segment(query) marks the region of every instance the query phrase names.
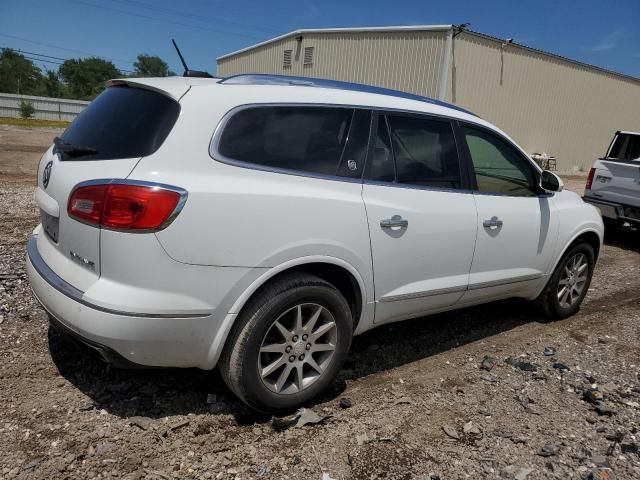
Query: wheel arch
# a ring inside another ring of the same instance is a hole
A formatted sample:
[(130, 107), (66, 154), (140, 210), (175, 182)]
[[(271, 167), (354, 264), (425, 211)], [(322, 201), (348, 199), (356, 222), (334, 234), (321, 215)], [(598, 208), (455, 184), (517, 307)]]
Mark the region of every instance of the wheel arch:
[(580, 231), (576, 233), (566, 242), (564, 247), (556, 257), (553, 267), (550, 271), (550, 274), (554, 272), (558, 264), (568, 250), (578, 243), (585, 242), (593, 248), (594, 252), (594, 261), (597, 262), (600, 252), (602, 244), (602, 240), (600, 235), (595, 229), (589, 228)]
[(305, 272), (315, 275), (332, 284), (344, 295), (352, 311), (355, 331), (364, 321), (368, 295), (365, 283), (357, 269), (347, 262), (337, 257), (323, 256), (308, 256), (285, 262), (268, 270), (251, 284), (237, 299), (226, 315), (210, 348), (206, 368), (213, 368), (217, 363), (221, 353), (225, 346), (229, 334), (238, 316), (251, 298), (263, 288), (281, 276), (296, 272)]

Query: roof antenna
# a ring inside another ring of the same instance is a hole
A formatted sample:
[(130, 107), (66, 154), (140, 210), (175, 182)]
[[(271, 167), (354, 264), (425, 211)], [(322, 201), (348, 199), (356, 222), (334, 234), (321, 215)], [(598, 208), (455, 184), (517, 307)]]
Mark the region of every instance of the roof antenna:
[(186, 77), (215, 78), (206, 71), (190, 70), (187, 65), (185, 61), (177, 44), (173, 38), (172, 43), (176, 50), (182, 64), (184, 68), (183, 76)]

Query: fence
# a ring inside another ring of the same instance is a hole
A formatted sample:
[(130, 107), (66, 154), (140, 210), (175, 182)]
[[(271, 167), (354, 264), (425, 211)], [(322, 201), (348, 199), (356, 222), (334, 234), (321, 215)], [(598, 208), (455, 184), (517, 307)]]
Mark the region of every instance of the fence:
[(0, 93), (0, 117), (20, 117), (20, 104), (21, 100), (32, 103), (35, 109), (34, 118), (38, 119), (71, 121), (87, 106), (89, 102), (85, 101), (34, 96), (20, 95), (4, 93)]

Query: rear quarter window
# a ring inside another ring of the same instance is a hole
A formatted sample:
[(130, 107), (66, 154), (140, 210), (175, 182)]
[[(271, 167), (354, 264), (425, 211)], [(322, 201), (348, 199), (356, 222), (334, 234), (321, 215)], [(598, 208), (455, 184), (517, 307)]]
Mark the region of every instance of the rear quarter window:
[[(214, 157), (218, 154), (223, 161), (240, 162), (270, 169), (285, 170), (324, 175), (359, 177), (364, 163), (362, 158), (365, 153), (366, 135), (358, 135), (352, 129), (362, 129), (368, 134), (368, 116), (361, 119), (352, 108), (292, 106), (257, 106), (243, 109), (233, 114), (225, 123), (220, 137), (217, 143), (217, 152), (212, 152)], [(363, 143), (362, 148), (351, 148), (355, 142)], [(343, 158), (349, 161), (343, 162)]]
[(111, 86), (99, 95), (75, 120), (67, 129), (61, 137), (64, 142), (75, 146), (93, 149), (97, 153), (69, 156), (62, 153), (62, 160), (98, 160), (142, 157), (154, 153), (162, 144), (175, 124), (180, 111), (179, 103), (164, 94), (149, 90), (125, 86)]

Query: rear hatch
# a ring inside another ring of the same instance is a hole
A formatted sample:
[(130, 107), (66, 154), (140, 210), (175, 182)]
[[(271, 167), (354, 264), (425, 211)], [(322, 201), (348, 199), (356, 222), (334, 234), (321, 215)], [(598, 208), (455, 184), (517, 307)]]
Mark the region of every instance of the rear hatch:
[(94, 100), (75, 120), (44, 155), (39, 164), (36, 200), (40, 209), (42, 232), (38, 239), (38, 249), (45, 262), (64, 280), (84, 292), (100, 275), (100, 229), (83, 223), (67, 215), (68, 199), (74, 188), (80, 183), (100, 179), (122, 179), (127, 177), (142, 157), (152, 154), (159, 148), (175, 124), (180, 111), (179, 103), (168, 94), (134, 85), (119, 83), (109, 87)]
[(596, 168), (590, 194), (595, 197), (629, 206), (640, 207), (640, 134), (628, 132), (618, 132), (614, 138), (605, 158), (599, 160), (594, 167)]

